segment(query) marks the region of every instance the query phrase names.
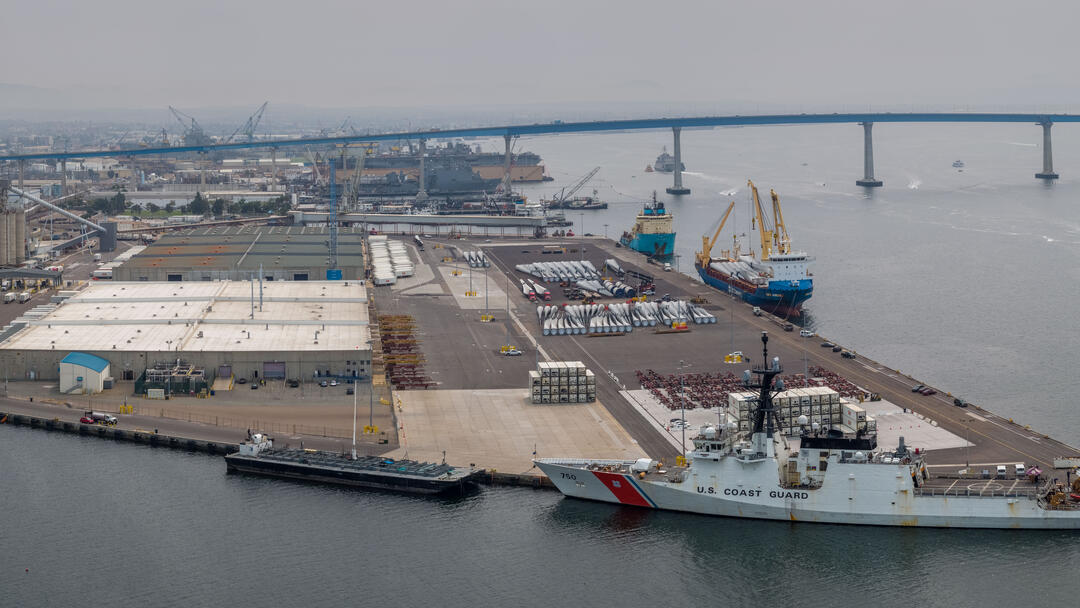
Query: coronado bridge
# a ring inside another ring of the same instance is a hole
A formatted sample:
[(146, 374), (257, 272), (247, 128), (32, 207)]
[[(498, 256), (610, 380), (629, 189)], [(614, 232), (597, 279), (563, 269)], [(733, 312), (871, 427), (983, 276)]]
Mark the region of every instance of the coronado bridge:
[(66, 166), (66, 160), (99, 157), (125, 157), (160, 154), (205, 153), (216, 151), (261, 148), (270, 148), (276, 157), (276, 150), (295, 146), (332, 145), (386, 141), (419, 140), (421, 152), (427, 140), (463, 137), (503, 137), (505, 141), (504, 179), (508, 180), (511, 166), (511, 142), (515, 137), (563, 134), (668, 129), (672, 131), (675, 162), (672, 187), (666, 189), (669, 194), (689, 194), (690, 190), (682, 185), (681, 156), (681, 129), (740, 126), (827, 124), (843, 123), (861, 125), (864, 131), (864, 160), (863, 177), (855, 183), (867, 187), (878, 187), (884, 185), (874, 174), (872, 126), (876, 123), (1026, 123), (1042, 127), (1043, 143), (1042, 170), (1034, 175), (1037, 179), (1050, 180), (1059, 178), (1053, 167), (1051, 129), (1054, 123), (1080, 122), (1080, 115), (1043, 113), (868, 113), (741, 115), (636, 119), (601, 121), (542, 123), (410, 131), (406, 132), (357, 134), (343, 136), (298, 138), (187, 146), (144, 147), (2, 155), (0, 162), (17, 162), (19, 179), (21, 185), (25, 162), (29, 160), (56, 160)]

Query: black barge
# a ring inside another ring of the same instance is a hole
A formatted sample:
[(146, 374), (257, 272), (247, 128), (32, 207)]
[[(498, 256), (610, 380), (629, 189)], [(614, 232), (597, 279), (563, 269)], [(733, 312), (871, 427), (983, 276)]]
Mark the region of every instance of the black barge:
[(482, 471), (477, 469), (462, 469), (445, 464), (425, 463), (409, 460), (396, 460), (375, 456), (358, 456), (355, 460), (347, 455), (321, 451), (296, 449), (265, 449), (253, 454), (243, 451), (225, 456), (228, 471), (322, 483), (417, 494), (462, 494), (475, 487)]

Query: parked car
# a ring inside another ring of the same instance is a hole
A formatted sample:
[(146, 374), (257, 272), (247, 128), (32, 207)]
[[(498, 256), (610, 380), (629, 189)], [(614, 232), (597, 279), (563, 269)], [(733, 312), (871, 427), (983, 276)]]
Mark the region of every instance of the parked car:
[(935, 389), (928, 387), (924, 387), (920, 392), (919, 390), (920, 394), (928, 396), (936, 394), (937, 391)]
[(816, 334), (813, 331), (805, 329), (801, 330), (800, 331), (800, 336), (806, 338), (812, 337)]
[(856, 358), (856, 354), (854, 352), (846, 350), (842, 350), (841, 352), (841, 356), (845, 358), (851, 359), (855, 359)]
[(80, 423), (85, 424), (95, 424), (95, 421), (91, 418), (87, 416), (84, 416), (80, 418)]
[(340, 383), (335, 379), (332, 379), (329, 383), (330, 386), (336, 386)]
[(245, 384), (247, 383), (247, 379), (243, 377), (241, 377), (236, 379), (236, 384), (241, 385)]
[(328, 381), (324, 380), (321, 380), (319, 384), (320, 387), (325, 387), (329, 386), (329, 385)]
[(510, 349), (503, 352), (503, 356), (518, 356), (523, 355), (523, 351), (516, 349)]
[(794, 325), (789, 323), (783, 325), (783, 330), (789, 332), (793, 331), (794, 329)]
[(291, 379), (287, 381), (288, 385), (288, 386), (294, 388), (299, 387), (299, 381), (295, 379)]
[(832, 351), (835, 352), (841, 352), (843, 349), (844, 348), (838, 345), (835, 345), (832, 347)]
[(914, 393), (920, 392), (924, 387), (925, 389), (925, 385), (921, 384), (918, 384), (911, 388), (911, 392), (916, 392)]
[(355, 394), (355, 389), (351, 386), (346, 389), (346, 393), (347, 395), (351, 395)]
[(823, 342), (822, 342), (820, 346), (823, 347), (828, 348), (832, 348), (836, 346), (834, 343), (827, 341)]
[(250, 385), (250, 389), (253, 390), (257, 390), (259, 386), (259, 384), (255, 382), (252, 382)]
[(954, 398), (953, 402), (955, 406), (960, 407), (966, 408), (969, 404), (965, 400), (958, 398)]

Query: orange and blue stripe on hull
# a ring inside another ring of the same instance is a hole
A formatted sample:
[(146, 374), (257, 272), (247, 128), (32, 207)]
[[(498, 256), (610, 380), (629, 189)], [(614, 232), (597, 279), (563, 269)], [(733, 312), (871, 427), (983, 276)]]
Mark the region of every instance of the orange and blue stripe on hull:
[(629, 475), (597, 471), (593, 471), (593, 475), (612, 493), (619, 503), (636, 506), (654, 508), (658, 507), (636, 481)]

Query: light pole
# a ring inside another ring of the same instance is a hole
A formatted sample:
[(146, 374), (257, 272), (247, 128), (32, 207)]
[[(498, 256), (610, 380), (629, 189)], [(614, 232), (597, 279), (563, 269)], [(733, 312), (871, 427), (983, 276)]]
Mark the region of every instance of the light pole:
[(584, 225), (584, 213), (578, 213), (581, 219), (580, 226), (581, 235), (580, 233), (581, 242), (580, 251), (581, 261), (584, 261), (584, 236), (585, 232)]
[(682, 434), (681, 455), (685, 467), (686, 460), (685, 456), (686, 450), (685, 438), (686, 434), (686, 428), (687, 422), (685, 416), (685, 406), (686, 400), (683, 370), (686, 366), (685, 360), (680, 360), (678, 367), (680, 371), (679, 376), (680, 383), (681, 425)]
[(607, 232), (608, 224), (605, 223), (604, 225), (603, 223), (605, 241), (608, 237), (608, 230)]
[(678, 274), (679, 270), (679, 261), (682, 255), (678, 254), (674, 254), (674, 256), (676, 263), (676, 271)]
[(351, 455), (353, 460), (356, 460), (357, 456), (356, 449), (356, 438), (357, 416), (357, 397), (356, 392), (354, 389), (353, 418), (352, 441), (352, 446)]

